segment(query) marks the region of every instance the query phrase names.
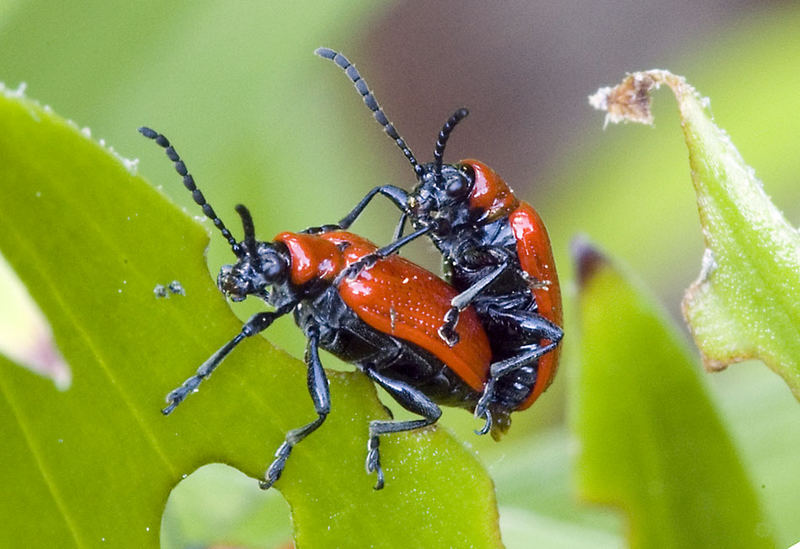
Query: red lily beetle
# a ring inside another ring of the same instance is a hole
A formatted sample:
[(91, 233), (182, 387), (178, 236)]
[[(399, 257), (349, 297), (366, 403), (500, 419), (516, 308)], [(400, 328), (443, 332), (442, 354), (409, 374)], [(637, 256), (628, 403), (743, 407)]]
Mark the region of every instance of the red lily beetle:
[[(492, 355), (489, 340), (472, 306), (463, 310), (457, 330), (461, 341), (451, 346), (437, 335), (442, 320), (457, 292), (443, 280), (394, 253), (404, 240), (380, 250), (368, 240), (342, 230), (318, 234), (282, 232), (271, 242), (257, 241), (250, 212), (242, 205), (235, 207), (243, 223), (244, 239), (238, 243), (208, 203), (174, 148), (164, 136), (148, 128), (140, 128), (140, 132), (164, 148), (194, 199), (226, 239), (237, 259), (235, 264), (221, 267), (217, 283), (220, 290), (234, 302), (256, 295), (275, 309), (253, 315), (236, 335), (203, 363), (194, 375), (168, 394), (163, 414), (169, 414), (207, 377), (240, 342), (267, 329), (277, 317), (293, 312), (295, 321), (307, 337), (308, 387), (318, 418), (288, 433), (260, 485), (266, 490), (279, 479), (293, 447), (321, 425), (332, 408), (327, 380), (319, 355), (320, 348), (356, 365), (368, 377), (387, 391), (400, 405), (423, 419), (399, 421), (370, 421), (366, 467), (377, 474), (376, 490), (385, 484), (379, 456), (379, 436), (419, 428), (435, 423), (441, 415), (439, 404), (474, 410), (480, 401), (489, 376)], [(487, 403), (492, 413), (502, 417), (511, 412), (500, 401)]]
[(465, 160), (455, 164), (444, 164), (443, 157), (446, 143), (454, 127), (469, 114), (466, 109), (458, 109), (441, 128), (434, 150), (432, 163), (421, 164), (386, 116), (363, 78), (346, 57), (329, 48), (320, 48), (314, 53), (339, 65), (353, 83), (377, 121), (401, 150), (413, 168), (418, 182), (410, 193), (393, 185), (375, 186), (339, 224), (310, 228), (311, 233), (349, 228), (375, 195), (384, 195), (402, 211), (394, 240), (399, 243), (406, 221), (410, 221), (419, 236), (427, 233), (442, 255), (446, 279), (460, 292), (452, 301), (439, 332), (440, 338), (454, 346), (460, 338), (456, 329), (461, 314), (470, 305), (474, 306), (489, 336), (494, 360), (486, 387), (474, 414), (487, 420), (481, 433), (491, 432), (496, 439), (508, 428), (508, 416), (498, 418), (500, 425), (494, 425), (490, 403), (502, 400), (508, 409), (522, 410), (530, 406), (552, 382), (557, 370), (563, 321), (560, 289), (549, 238), (543, 222), (532, 206), (517, 199), (510, 187), (491, 168), (477, 160)]

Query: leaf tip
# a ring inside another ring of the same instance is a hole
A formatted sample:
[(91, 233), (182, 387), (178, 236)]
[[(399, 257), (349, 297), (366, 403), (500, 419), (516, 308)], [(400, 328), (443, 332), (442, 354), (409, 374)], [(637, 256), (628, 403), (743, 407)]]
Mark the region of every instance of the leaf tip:
[(584, 287), (589, 279), (602, 267), (608, 263), (607, 259), (590, 241), (585, 235), (578, 235), (571, 241), (570, 250), (577, 273), (577, 279), (579, 287)]
[(650, 108), (651, 104), (650, 90), (659, 85), (657, 81), (645, 72), (629, 74), (619, 85), (612, 87), (603, 87), (588, 98), (590, 105), (596, 109), (606, 112), (604, 127), (610, 122), (615, 123), (631, 121), (652, 125), (653, 121), (652, 113)]
[[(596, 109), (606, 112), (604, 127), (609, 123), (634, 122), (652, 125), (654, 119), (651, 110), (651, 91), (658, 88), (663, 84), (669, 85), (679, 102), (688, 95), (698, 97), (696, 91), (686, 83), (685, 78), (661, 69), (646, 70), (630, 73), (617, 86), (600, 88), (588, 98), (590, 105)], [(703, 105), (707, 105), (707, 101), (701, 101)]]

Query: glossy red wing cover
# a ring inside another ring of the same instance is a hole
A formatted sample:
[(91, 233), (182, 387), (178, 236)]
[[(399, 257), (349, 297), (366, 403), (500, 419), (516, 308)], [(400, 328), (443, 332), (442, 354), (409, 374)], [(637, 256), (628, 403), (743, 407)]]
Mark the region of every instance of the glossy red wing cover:
[[(563, 323), (561, 295), (559, 283), (549, 238), (545, 227), (537, 212), (527, 203), (521, 202), (517, 209), (513, 211), (508, 218), (517, 243), (517, 251), (521, 266), (526, 273), (531, 276), (532, 291), (536, 299), (539, 314), (560, 327)], [(558, 367), (560, 346), (539, 359), (537, 379), (531, 394), (517, 410), (523, 410), (530, 406), (553, 381)]]
[(380, 331), (411, 342), (428, 351), (441, 360), (475, 391), (481, 391), (487, 378), (491, 359), (491, 352), (488, 339), (475, 311), (470, 307), (461, 313), (457, 327), (460, 342), (451, 348), (447, 346), (437, 333), (450, 306), (450, 301), (456, 294), (455, 290), (435, 275), (398, 256), (394, 255), (377, 262), (374, 266), (361, 272), (354, 280), (343, 280), (338, 289), (344, 301), (367, 324)]

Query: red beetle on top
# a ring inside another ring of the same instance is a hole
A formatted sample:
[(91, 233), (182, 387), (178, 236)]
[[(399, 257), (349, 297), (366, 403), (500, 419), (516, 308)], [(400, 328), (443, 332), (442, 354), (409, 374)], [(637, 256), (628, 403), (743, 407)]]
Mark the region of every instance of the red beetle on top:
[(235, 302), (252, 295), (262, 299), (276, 310), (254, 314), (243, 326), (240, 332), (205, 361), (193, 376), (168, 394), (163, 414), (170, 414), (224, 359), (243, 340), (267, 329), (276, 318), (291, 312), (307, 338), (308, 387), (318, 418), (288, 433), (260, 485), (266, 489), (279, 479), (293, 447), (323, 423), (331, 408), (328, 383), (319, 355), (320, 347), (354, 364), (407, 409), (423, 419), (400, 421), (370, 421), (366, 469), (377, 474), (376, 490), (385, 483), (379, 455), (379, 435), (424, 427), (437, 421), (441, 414), (439, 404), (475, 410), (481, 404), (501, 419), (525, 404), (501, 391), (493, 391), (488, 401), (485, 389), (491, 378), (492, 347), (474, 307), (464, 307), (456, 331), (460, 342), (450, 345), (438, 335), (444, 317), (458, 293), (437, 276), (392, 253), (417, 235), (413, 233), (382, 249), (360, 237), (344, 231), (330, 231), (320, 234), (282, 232), (271, 242), (256, 241), (252, 217), (243, 205), (236, 206), (243, 223), (244, 239), (238, 243), (208, 203), (174, 148), (164, 136), (148, 128), (140, 128), (140, 132), (164, 148), (194, 199), (226, 239), (237, 258), (236, 264), (223, 266), (218, 277), (218, 288)]
[(445, 146), (452, 130), (469, 112), (460, 108), (445, 122), (435, 145), (433, 162), (421, 164), (387, 118), (368, 86), (356, 69), (342, 54), (327, 48), (318, 48), (317, 55), (335, 62), (348, 76), (377, 120), (402, 151), (414, 170), (418, 183), (410, 193), (393, 185), (375, 186), (339, 224), (310, 228), (311, 233), (348, 228), (377, 193), (386, 196), (403, 212), (394, 237), (397, 245), (406, 221), (410, 221), (417, 231), (402, 241), (427, 233), (442, 254), (446, 279), (460, 292), (452, 301), (439, 332), (440, 337), (450, 345), (457, 344), (459, 316), (470, 306), (474, 306), (489, 336), (494, 362), (485, 388), (474, 414), (487, 420), (481, 434), (491, 431), (495, 439), (508, 428), (508, 416), (494, 417), (490, 403), (502, 402), (507, 409), (522, 410), (531, 405), (552, 382), (557, 369), (560, 342), (563, 336), (561, 294), (548, 234), (540, 217), (530, 205), (517, 199), (508, 185), (488, 165), (472, 159), (453, 164), (442, 163)]

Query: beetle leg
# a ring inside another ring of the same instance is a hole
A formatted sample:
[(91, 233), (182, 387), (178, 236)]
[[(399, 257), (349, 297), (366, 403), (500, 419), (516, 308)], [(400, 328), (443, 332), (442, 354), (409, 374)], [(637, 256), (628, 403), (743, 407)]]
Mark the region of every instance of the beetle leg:
[[(486, 422), (483, 428), (475, 433), (484, 435), (490, 431), (492, 422), (489, 406), (495, 397), (494, 393), (495, 385), (498, 380), (511, 372), (528, 364), (555, 349), (563, 337), (563, 330), (558, 326), (546, 318), (534, 312), (522, 310), (508, 310), (495, 307), (488, 307), (487, 312), (491, 321), (498, 321), (502, 319), (507, 322), (511, 322), (537, 342), (519, 346), (521, 353), (490, 365), (490, 375), (474, 411), (476, 418), (483, 417)], [(549, 342), (544, 345), (540, 344), (541, 339)]]
[(358, 260), (354, 262), (340, 272), (334, 280), (333, 285), (338, 286), (341, 280), (354, 278), (363, 270), (372, 266), (378, 261), (387, 257), (395, 253), (402, 247), (430, 231), (432, 227), (428, 226), (420, 229), (388, 245), (373, 252), (363, 256)]
[(269, 327), (274, 320), (286, 312), (280, 310), (273, 312), (264, 312), (253, 315), (243, 326), (239, 334), (238, 334), (214, 353), (198, 368), (196, 373), (167, 395), (166, 400), (169, 405), (162, 410), (163, 415), (168, 415), (190, 394), (195, 390), (204, 379), (208, 377), (233, 349), (244, 339), (259, 333)]
[(494, 388), (496, 380), (494, 377), (489, 377), (483, 391), (474, 411), (474, 417), (479, 419), (484, 418), (485, 422), (483, 427), (479, 430), (474, 430), (475, 434), (484, 435), (490, 432), (493, 424), (493, 420), (489, 405), (494, 398)]
[(393, 379), (384, 376), (372, 369), (365, 368), (365, 373), (391, 395), (398, 403), (411, 412), (425, 417), (419, 420), (396, 421), (376, 420), (370, 422), (369, 430), (368, 451), (366, 462), (367, 473), (376, 472), (377, 476), (376, 490), (382, 489), (384, 485), (384, 475), (380, 464), (379, 447), (379, 437), (383, 434), (413, 430), (435, 423), (442, 414), (441, 409), (423, 393), (409, 384)]
[(396, 241), (402, 238), (404, 232), (405, 226), (407, 220), (408, 214), (404, 212), (401, 216), (395, 229), (393, 236), (392, 241)]
[(318, 428), (325, 420), (330, 411), (331, 405), (328, 381), (320, 360), (318, 351), (319, 343), (319, 328), (313, 325), (308, 328), (308, 338), (305, 357), (305, 361), (308, 367), (307, 381), (310, 395), (318, 418), (302, 427), (294, 429), (288, 432), (283, 443), (275, 453), (275, 459), (266, 471), (264, 480), (259, 482), (260, 488), (265, 490), (269, 488), (280, 478), (288, 458), (294, 446)]
[(506, 375), (512, 371), (535, 360), (554, 349), (558, 344), (558, 342), (551, 342), (543, 346), (536, 344), (521, 346), (520, 348), (524, 350), (521, 354), (493, 363), (490, 367), (490, 373), (491, 379), (496, 380)]
[(536, 360), (547, 353), (553, 350), (558, 345), (558, 341), (552, 341), (544, 346), (536, 344), (521, 346), (523, 352), (518, 355), (493, 363), (490, 367), (490, 376), (485, 386), (481, 396), (474, 410), (474, 414), (476, 418), (485, 418), (486, 422), (483, 428), (475, 433), (482, 435), (488, 433), (491, 428), (492, 422), (491, 414), (489, 410), (489, 406), (495, 397), (494, 391), (495, 385), (498, 380), (511, 372)]
[(317, 235), (335, 231), (341, 230), (341, 227), (337, 224), (325, 224), (325, 225), (309, 227), (299, 232), (299, 234), (306, 234)]
[(531, 333), (542, 339), (546, 339), (557, 344), (563, 337), (563, 332), (562, 328), (541, 315), (533, 312), (520, 310), (513, 310), (509, 311), (490, 308), (488, 313), (493, 319), (502, 318), (513, 322), (513, 324), (525, 332)]
[(459, 337), (455, 329), (457, 325), (461, 311), (468, 307), (477, 296), (501, 274), (509, 267), (509, 262), (505, 261), (481, 279), (451, 300), (451, 309), (444, 315), (444, 323), (438, 330), (438, 335), (448, 346), (452, 347), (458, 343)]
[(310, 227), (301, 233), (318, 234), (338, 230), (347, 230), (358, 217), (377, 194), (381, 194), (385, 196), (402, 211), (406, 212), (408, 195), (406, 191), (398, 187), (391, 185), (385, 185), (376, 187), (369, 191), (353, 209), (343, 218), (336, 224), (325, 225), (318, 227)]

